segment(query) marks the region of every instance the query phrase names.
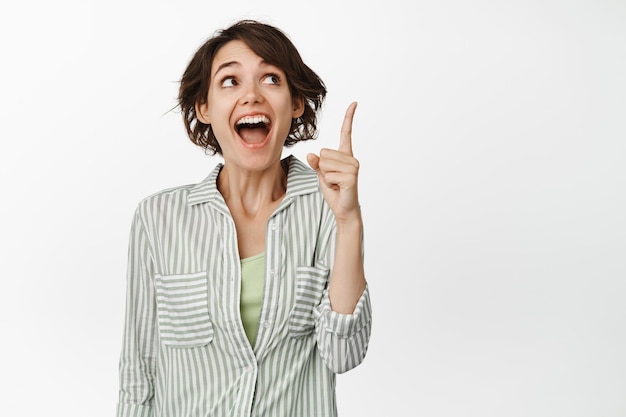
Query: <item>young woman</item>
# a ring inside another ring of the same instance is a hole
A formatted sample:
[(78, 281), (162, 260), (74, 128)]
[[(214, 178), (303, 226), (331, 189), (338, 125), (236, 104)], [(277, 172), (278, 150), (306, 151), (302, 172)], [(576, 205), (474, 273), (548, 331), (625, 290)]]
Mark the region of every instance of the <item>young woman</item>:
[(283, 147), (316, 137), (316, 115), (327, 92), (321, 80), (302, 60), (294, 45), (279, 28), (245, 19), (219, 32), (196, 51), (182, 78), (178, 100), (190, 140), (225, 159), (201, 183), (161, 191), (143, 200), (136, 209), (130, 240), (125, 330), (120, 365), (120, 396), (117, 416), (276, 416), (319, 417), (336, 415), (335, 376), (360, 364), (366, 353), (371, 327), (371, 306), (363, 268), (362, 223), (357, 190), (358, 162), (352, 154), (351, 129), (356, 103), (352, 103), (346, 112), (337, 149), (324, 149), (307, 157), (311, 169), (292, 156), (281, 160)]

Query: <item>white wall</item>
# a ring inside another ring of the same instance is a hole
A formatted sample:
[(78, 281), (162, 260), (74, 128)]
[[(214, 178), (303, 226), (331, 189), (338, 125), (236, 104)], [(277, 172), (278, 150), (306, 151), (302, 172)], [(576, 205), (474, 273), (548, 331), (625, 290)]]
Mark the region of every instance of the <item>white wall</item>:
[(337, 145), (340, 120), (349, 101), (359, 100), (354, 129), (354, 150), (361, 163), (361, 197), (366, 223), (366, 267), (374, 301), (375, 319), (369, 355), (361, 366), (337, 379), (341, 416), (463, 416), (606, 417), (626, 415), (626, 218), (626, 3), (617, 0), (437, 1), (279, 1), (33, 1), (0, 6), (0, 184), (1, 346), (0, 379), (3, 383), (0, 416), (111, 416), (117, 400), (117, 364), (122, 334), (127, 240), (132, 213), (140, 198), (166, 187), (201, 181), (219, 159), (205, 156), (186, 139), (179, 113), (167, 111), (175, 105), (178, 79), (195, 48), (215, 30), (244, 17), (257, 18), (283, 28), (330, 89), (317, 142), (297, 145), (291, 152), (302, 157), (310, 150)]

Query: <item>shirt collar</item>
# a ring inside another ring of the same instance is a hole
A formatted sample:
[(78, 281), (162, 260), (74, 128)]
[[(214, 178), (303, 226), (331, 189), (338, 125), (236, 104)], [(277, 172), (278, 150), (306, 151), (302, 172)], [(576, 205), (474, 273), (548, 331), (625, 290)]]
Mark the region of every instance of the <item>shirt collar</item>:
[[(292, 155), (290, 155), (281, 162), (288, 166), (287, 177), (287, 188), (284, 200), (289, 200), (296, 196), (313, 193), (319, 190), (318, 174)], [(191, 188), (188, 196), (188, 205), (200, 204), (223, 199), (217, 188), (217, 178), (224, 165), (220, 162), (205, 179)]]

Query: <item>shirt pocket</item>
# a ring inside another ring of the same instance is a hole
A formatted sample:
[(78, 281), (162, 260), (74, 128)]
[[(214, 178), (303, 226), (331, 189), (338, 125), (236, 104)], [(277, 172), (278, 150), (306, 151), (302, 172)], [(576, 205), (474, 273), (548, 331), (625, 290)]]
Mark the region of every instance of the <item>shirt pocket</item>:
[(298, 338), (306, 336), (314, 332), (315, 326), (314, 310), (320, 303), (327, 284), (329, 269), (324, 267), (302, 266), (296, 267), (296, 292), (294, 306), (290, 314), (289, 321), (289, 334), (293, 337)]
[(164, 345), (180, 348), (198, 347), (207, 344), (212, 341), (214, 334), (213, 326), (209, 315), (208, 304), (208, 285), (206, 271), (190, 274), (168, 275), (156, 275), (155, 277), (159, 333), (161, 341)]

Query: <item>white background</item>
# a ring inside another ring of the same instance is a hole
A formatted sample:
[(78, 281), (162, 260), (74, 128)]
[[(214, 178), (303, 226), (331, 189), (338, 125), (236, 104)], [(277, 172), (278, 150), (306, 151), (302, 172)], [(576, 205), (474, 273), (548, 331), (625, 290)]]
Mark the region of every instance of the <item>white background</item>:
[(304, 59), (326, 82), (330, 94), (321, 117), (319, 141), (298, 145), (289, 152), (303, 158), (308, 151), (336, 145), (343, 111), (352, 100), (359, 101), (354, 127), (354, 150), (361, 163), (361, 198), (366, 224), (366, 269), (372, 292), (375, 317), (369, 355), (361, 366), (337, 378), (340, 416), (530, 416), (626, 417), (626, 3), (620, 0), (432, 1), (388, 0), (379, 2), (349, 1), (39, 1), (3, 3), (0, 12), (0, 144), (1, 387), (0, 416), (111, 416), (115, 412), (123, 319), (127, 242), (132, 214), (140, 199), (163, 188), (201, 181), (220, 159), (206, 156), (186, 138), (176, 105), (177, 82), (194, 50), (216, 30), (246, 16), (282, 27), (299, 49)]

